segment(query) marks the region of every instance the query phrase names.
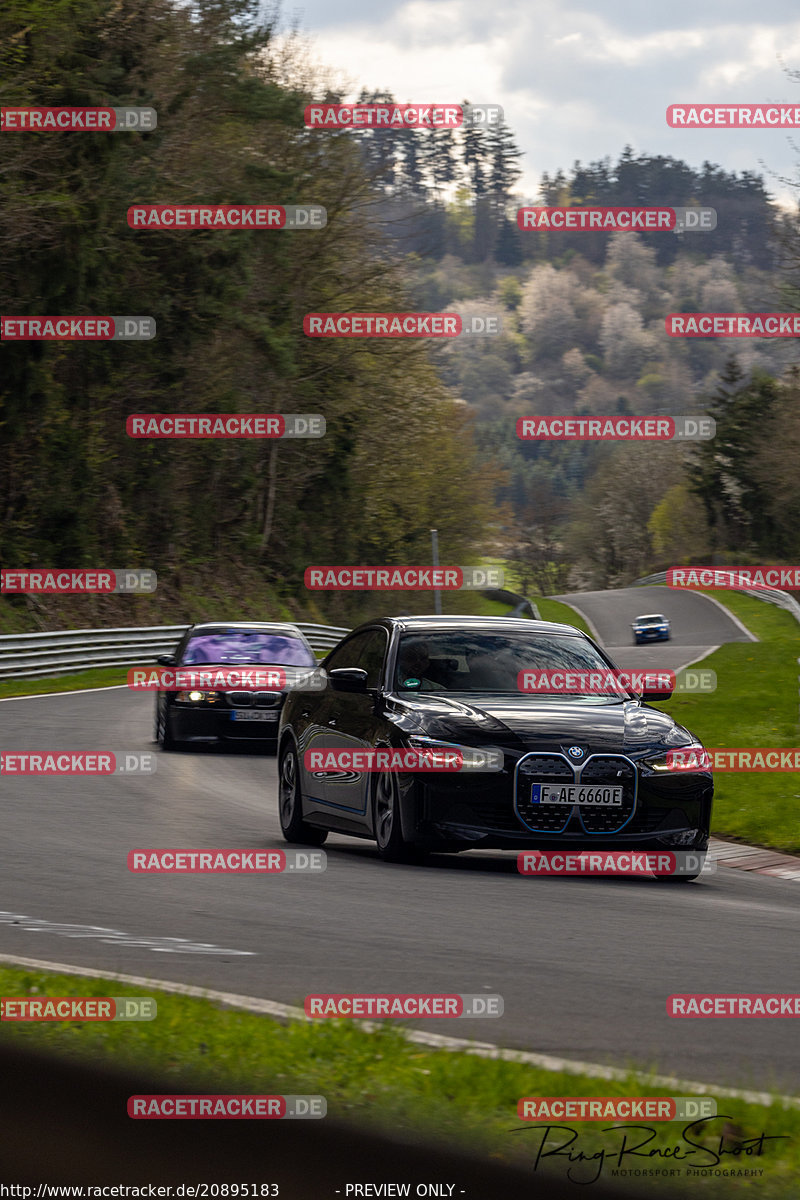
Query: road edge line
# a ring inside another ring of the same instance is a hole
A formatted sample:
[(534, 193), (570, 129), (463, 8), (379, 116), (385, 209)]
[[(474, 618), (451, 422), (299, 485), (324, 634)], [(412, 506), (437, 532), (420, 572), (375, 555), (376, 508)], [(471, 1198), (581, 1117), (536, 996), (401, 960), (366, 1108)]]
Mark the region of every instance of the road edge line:
[[(535, 1052), (510, 1049), (491, 1043), (478, 1042), (404, 1027), (401, 1031), (405, 1040), (431, 1048), (457, 1051), (481, 1057), (524, 1064), (555, 1072), (584, 1075), (605, 1080), (624, 1081), (632, 1078), (644, 1085), (680, 1092), (736, 1099), (766, 1107), (779, 1103), (785, 1107), (800, 1108), (800, 1098), (785, 1095), (724, 1087), (654, 1074), (561, 1058)], [(291, 1020), (312, 1021), (301, 1008), (279, 1002), (244, 996), (178, 983), (66, 964), (0, 954), (0, 964), (109, 980), (195, 998), (217, 1001), (239, 1010)], [(371, 1032), (380, 1027), (379, 1023), (361, 1020), (352, 1022), (366, 1032)]]

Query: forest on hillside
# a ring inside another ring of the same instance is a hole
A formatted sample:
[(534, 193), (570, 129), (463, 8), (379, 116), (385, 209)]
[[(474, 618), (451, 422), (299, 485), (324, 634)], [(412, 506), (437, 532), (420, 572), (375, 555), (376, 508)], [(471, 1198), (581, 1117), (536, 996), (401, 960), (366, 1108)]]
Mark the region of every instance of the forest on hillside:
[[(780, 558), (799, 551), (791, 460), (799, 433), (792, 342), (667, 339), (662, 321), (669, 310), (794, 309), (795, 220), (776, 211), (760, 178), (632, 152), (543, 177), (538, 197), (518, 193), (521, 155), (509, 123), (487, 129), (311, 132), (302, 123), (309, 100), (338, 100), (309, 65), (305, 45), (251, 0), (149, 1), (24, 1), (10, 0), (0, 13), (0, 60), (4, 106), (153, 106), (160, 115), (155, 132), (54, 137), (6, 133), (0, 189), (0, 297), (4, 314), (138, 313), (156, 317), (158, 337), (133, 344), (5, 342), (0, 392), (4, 461), (0, 490), (3, 565), (153, 565), (165, 581), (213, 574), (234, 581), (245, 568), (285, 595), (299, 594), (307, 563), (427, 562), (430, 527), (437, 526), (443, 562), (499, 553), (517, 560), (531, 589), (626, 581), (668, 560), (734, 550)], [(619, 412), (715, 413), (719, 437), (707, 446), (521, 445), (513, 432), (518, 414)], [(127, 438), (124, 418), (134, 412), (320, 412), (327, 418), (327, 437), (314, 442), (145, 442)], [(701, 234), (521, 233), (515, 209), (531, 203), (712, 205), (719, 212), (717, 230)], [(328, 209), (325, 230), (296, 232), (134, 231), (125, 222), (127, 207), (134, 202), (315, 203)], [(413, 310), (503, 315), (501, 336), (451, 342), (306, 339), (301, 322), (307, 312)]]

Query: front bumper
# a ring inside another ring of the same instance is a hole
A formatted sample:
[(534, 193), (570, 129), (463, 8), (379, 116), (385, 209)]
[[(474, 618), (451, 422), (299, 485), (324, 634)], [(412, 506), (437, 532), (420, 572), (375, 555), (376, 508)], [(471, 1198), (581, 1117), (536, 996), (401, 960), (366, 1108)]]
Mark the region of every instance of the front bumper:
[(269, 719), (242, 719), (238, 716), (238, 712), (245, 711), (250, 718), (263, 709), (237, 710), (227, 706), (209, 707), (176, 704), (169, 707), (172, 736), (179, 741), (245, 741), (249, 740), (272, 741), (277, 739), (281, 706), (269, 711)]
[[(400, 787), (405, 809), (404, 832), (419, 844), (481, 848), (517, 849), (532, 848), (637, 848), (706, 849), (709, 837), (714, 780), (710, 772), (685, 773), (662, 776), (647, 775), (635, 768), (623, 782), (624, 807), (618, 812), (572, 805), (565, 808), (547, 804), (535, 810), (525, 802), (525, 781), (519, 782), (518, 762), (512, 760), (501, 773), (454, 778), (430, 775), (423, 780), (410, 778)], [(594, 776), (584, 776), (584, 782), (606, 782), (612, 761), (625, 756), (596, 755), (603, 760)], [(538, 771), (535, 776), (550, 779), (556, 776)]]

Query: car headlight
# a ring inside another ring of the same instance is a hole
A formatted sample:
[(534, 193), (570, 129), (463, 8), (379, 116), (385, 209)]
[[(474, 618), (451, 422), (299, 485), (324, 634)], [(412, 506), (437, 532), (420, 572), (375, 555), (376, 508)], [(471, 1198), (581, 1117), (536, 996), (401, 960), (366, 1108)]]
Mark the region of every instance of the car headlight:
[(711, 771), (711, 763), (707, 752), (701, 743), (694, 741), (655, 755), (641, 759), (640, 764), (659, 774), (666, 773), (707, 772)]
[(485, 747), (474, 747), (419, 735), (408, 736), (409, 747), (430, 752), (433, 763), (440, 761), (444, 768), (452, 761), (453, 752), (460, 752), (462, 765), (460, 769), (484, 771), (502, 771), (504, 764), (504, 756), (502, 751)]
[(178, 691), (176, 696), (176, 700), (181, 702), (196, 703), (213, 703), (217, 701), (219, 697), (219, 693), (212, 691), (188, 690)]

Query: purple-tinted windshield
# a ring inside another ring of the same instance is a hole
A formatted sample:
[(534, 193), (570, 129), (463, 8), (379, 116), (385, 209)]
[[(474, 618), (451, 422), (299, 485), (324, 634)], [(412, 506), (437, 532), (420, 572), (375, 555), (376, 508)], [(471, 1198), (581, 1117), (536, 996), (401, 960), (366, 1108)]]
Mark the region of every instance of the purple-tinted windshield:
[(182, 657), (182, 665), (192, 665), (202, 663), (280, 664), (302, 666), (316, 666), (316, 660), (301, 640), (295, 637), (257, 632), (231, 631), (217, 634), (199, 634), (189, 640)]

